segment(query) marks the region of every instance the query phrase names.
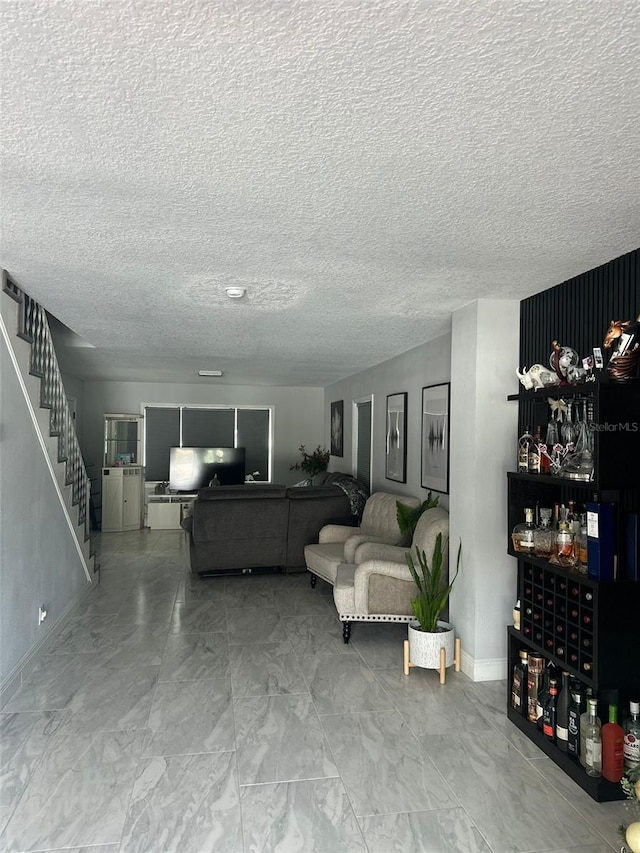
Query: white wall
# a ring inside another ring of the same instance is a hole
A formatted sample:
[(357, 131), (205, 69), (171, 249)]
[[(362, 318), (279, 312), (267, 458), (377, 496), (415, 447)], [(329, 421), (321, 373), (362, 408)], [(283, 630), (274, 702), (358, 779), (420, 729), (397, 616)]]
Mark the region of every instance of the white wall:
[[(75, 599), (86, 591), (89, 586), (73, 537), (68, 525), (17, 379), (4, 339), (0, 336), (0, 668), (0, 683), (3, 689), (0, 704), (13, 690), (10, 682), (35, 649), (41, 645)], [(47, 620), (38, 626), (38, 608), (43, 603), (48, 611)]]
[[(324, 394), (324, 445), (330, 447), (330, 403), (344, 399), (343, 458), (331, 457), (330, 470), (352, 473), (352, 400), (371, 394), (374, 396), (373, 419), (373, 464), (372, 491), (382, 491), (425, 498), (428, 491), (421, 488), (421, 408), (423, 387), (449, 381), (451, 374), (451, 335), (445, 335), (410, 350), (401, 355), (327, 387)], [(385, 478), (386, 414), (386, 396), (407, 391), (407, 482), (403, 484)], [(448, 507), (448, 496), (440, 495), (440, 506)]]
[(300, 480), (303, 476), (300, 471), (291, 471), (289, 466), (301, 460), (298, 448), (303, 443), (309, 449), (323, 443), (325, 434), (323, 410), (323, 390), (319, 388), (298, 388), (226, 385), (122, 382), (88, 382), (84, 382), (82, 434), (81, 444), (86, 464), (91, 466), (90, 477), (99, 476), (103, 461), (103, 414), (108, 413), (125, 413), (142, 414), (143, 405), (164, 404), (240, 405), (273, 406), (274, 414), (273, 431), (274, 437), (272, 482), (290, 484)]
[(512, 622), (511, 613), (516, 595), (516, 563), (507, 553), (507, 495), (506, 470), (512, 470), (517, 439), (517, 404), (506, 402), (506, 395), (514, 392), (519, 340), (519, 302), (506, 300), (479, 300), (455, 312), (452, 319), (451, 400), (451, 486), (450, 515), (452, 554), (458, 542), (462, 541), (463, 555), (460, 575), (451, 596), (451, 618), (462, 641), (464, 671), (475, 680), (504, 679), (506, 668), (506, 626)]

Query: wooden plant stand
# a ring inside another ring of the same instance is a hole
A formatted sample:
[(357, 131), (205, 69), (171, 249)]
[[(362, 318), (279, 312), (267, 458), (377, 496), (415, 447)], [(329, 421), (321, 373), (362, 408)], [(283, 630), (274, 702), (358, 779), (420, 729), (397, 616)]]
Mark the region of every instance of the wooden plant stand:
[[(445, 684), (446, 678), (446, 649), (440, 648), (440, 661), (438, 669), (440, 678), (440, 684)], [(454, 644), (455, 651), (454, 654), (454, 668), (455, 672), (459, 672), (461, 667), (461, 642), (459, 638), (456, 638)], [(409, 639), (404, 640), (404, 674), (408, 676), (411, 667), (418, 666), (409, 660)]]

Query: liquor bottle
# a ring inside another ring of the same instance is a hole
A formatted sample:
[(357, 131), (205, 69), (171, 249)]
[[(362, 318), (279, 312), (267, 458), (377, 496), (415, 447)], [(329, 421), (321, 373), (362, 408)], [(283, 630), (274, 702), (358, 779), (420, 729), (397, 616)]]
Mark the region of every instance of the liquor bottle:
[(588, 702), (588, 719), (585, 728), (585, 764), (587, 775), (594, 777), (598, 777), (602, 775), (602, 755), (601, 726), (600, 721), (597, 716), (597, 701), (591, 698)]
[(559, 749), (564, 752), (568, 752), (568, 717), (570, 697), (569, 692), (569, 672), (563, 671), (561, 676), (562, 680), (561, 690), (558, 698), (556, 712), (556, 742)]
[(583, 767), (586, 767), (586, 744), (585, 740), (586, 736), (586, 728), (589, 716), (588, 709), (588, 703), (593, 696), (593, 692), (591, 688), (587, 688), (585, 699), (585, 706), (587, 709), (580, 716), (580, 723), (579, 727), (580, 733), (580, 749), (579, 753), (580, 761)]
[(620, 782), (624, 772), (624, 731), (617, 721), (617, 705), (609, 705), (609, 722), (603, 725), (601, 730), (602, 750), (602, 776), (610, 782)]
[(525, 674), (523, 669), (521, 656), (514, 666), (513, 671), (511, 697), (511, 704), (514, 709), (520, 713), (522, 713), (523, 696), (523, 689)]
[(537, 719), (537, 697), (539, 690), (540, 682), (544, 667), (544, 662), (542, 656), (530, 654), (528, 657), (527, 708), (527, 717), (530, 722), (536, 723)]
[(518, 599), (515, 604), (512, 612), (513, 618), (513, 625), (515, 630), (521, 630), (521, 606), (520, 599)]
[[(552, 451), (548, 444), (546, 438), (543, 440), (540, 426), (538, 428), (539, 432), (539, 437), (534, 435), (534, 441), (537, 440), (537, 447), (538, 451), (540, 468), (539, 473), (544, 474), (550, 474), (551, 458)], [(546, 432), (548, 433), (548, 427)]]
[(535, 555), (545, 559), (549, 559), (553, 552), (554, 538), (555, 540), (554, 532), (551, 528), (551, 518), (543, 514), (541, 517), (541, 522), (534, 532), (534, 551)]
[(576, 759), (580, 758), (580, 719), (585, 706), (584, 695), (581, 688), (578, 683), (574, 683), (574, 685), (571, 689), (571, 701), (568, 712), (568, 730), (567, 751), (570, 756)]
[(554, 678), (549, 678), (549, 686), (548, 697), (545, 703), (543, 714), (543, 733), (550, 741), (555, 741), (556, 734), (557, 703), (558, 697), (557, 680)]
[(557, 531), (559, 524), (559, 518), (560, 504), (555, 502), (553, 511), (553, 515), (551, 523), (552, 530)]
[(528, 711), (528, 660), (529, 654), (527, 650), (521, 649), (519, 652), (520, 661), (523, 672), (521, 706), (521, 712), (526, 718)]
[(546, 454), (548, 458), (548, 468), (547, 473), (552, 473), (556, 472), (560, 460), (558, 456), (559, 438), (558, 430), (556, 421), (552, 419), (547, 425), (546, 438)]
[(528, 458), (528, 472), (531, 474), (541, 474), (541, 466), (540, 445), (542, 444), (541, 427), (537, 425), (531, 444), (529, 445)]
[(587, 537), (586, 514), (582, 514), (580, 521), (580, 530), (578, 540), (578, 555), (580, 571), (584, 574), (586, 574), (588, 570), (588, 552)]
[(554, 555), (557, 562), (562, 566), (567, 567), (574, 566), (576, 561), (574, 541), (574, 537), (570, 529), (568, 521), (562, 519), (559, 524), (555, 539)]
[(630, 706), (630, 718), (627, 722), (625, 727), (624, 746), (624, 764), (625, 770), (635, 769), (640, 766), (640, 702), (631, 701)]
[(541, 677), (536, 703), (536, 724), (541, 731), (543, 730), (544, 718), (544, 709), (549, 697), (549, 692), (550, 680), (553, 675), (553, 664), (548, 660)]
[(525, 508), (524, 512), (525, 516), (525, 521), (515, 525), (512, 534), (512, 540), (515, 551), (533, 554), (535, 525), (533, 522), (533, 508)]
[(576, 502), (571, 499), (568, 503), (568, 510), (567, 519), (571, 531), (574, 536), (574, 540), (579, 535), (580, 527), (581, 527), (580, 520), (576, 507)]
[(518, 473), (528, 473), (529, 469), (529, 452), (530, 448), (533, 443), (533, 437), (529, 431), (528, 425), (518, 440), (517, 467)]

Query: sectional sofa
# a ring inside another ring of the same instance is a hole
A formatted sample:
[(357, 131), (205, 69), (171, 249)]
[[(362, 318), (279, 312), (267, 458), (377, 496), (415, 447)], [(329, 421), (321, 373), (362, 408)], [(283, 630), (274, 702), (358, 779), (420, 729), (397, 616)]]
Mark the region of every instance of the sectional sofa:
[(188, 536), (191, 571), (201, 575), (245, 573), (253, 570), (276, 569), (292, 572), (305, 571), (304, 547), (317, 540), (320, 529), (327, 523), (358, 524), (358, 516), (352, 514), (350, 501), (344, 490), (335, 484), (299, 487), (257, 483), (234, 486), (224, 486), (199, 490), (191, 516), (182, 522)]

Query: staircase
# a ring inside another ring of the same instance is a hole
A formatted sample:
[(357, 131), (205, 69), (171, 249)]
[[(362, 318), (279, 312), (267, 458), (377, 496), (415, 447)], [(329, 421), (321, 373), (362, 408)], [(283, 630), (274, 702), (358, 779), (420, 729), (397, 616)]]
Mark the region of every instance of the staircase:
[(45, 311), (42, 306), (20, 289), (3, 270), (2, 275), (2, 328), (39, 439), (47, 458), (53, 478), (88, 579), (93, 584), (97, 579), (97, 566), (90, 548), (90, 519), (89, 506), (90, 486), (65, 393)]

